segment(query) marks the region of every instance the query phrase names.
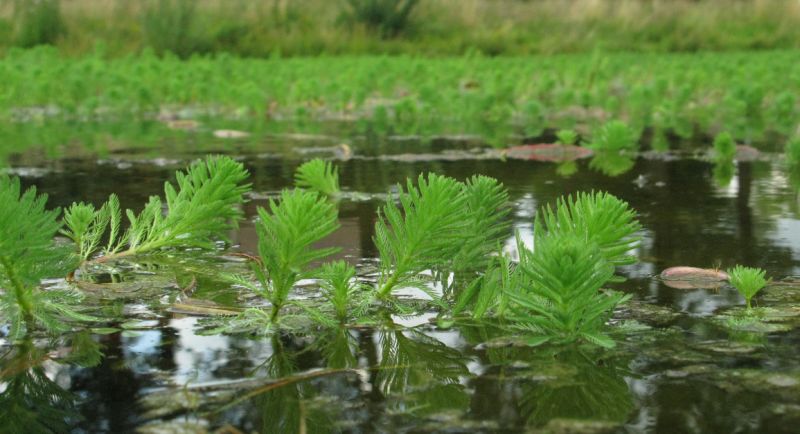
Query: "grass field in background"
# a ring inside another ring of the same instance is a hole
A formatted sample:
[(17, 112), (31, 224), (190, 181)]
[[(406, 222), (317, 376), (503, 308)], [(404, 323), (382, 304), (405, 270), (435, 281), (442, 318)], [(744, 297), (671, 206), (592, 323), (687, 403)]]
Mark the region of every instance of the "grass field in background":
[(44, 0), (33, 2), (22, 0), (7, 0), (0, 3), (0, 50), (44, 42), (54, 44), (62, 52), (74, 55), (92, 52), (97, 43), (105, 44), (108, 55), (126, 55), (150, 47), (159, 52), (168, 50), (186, 56), (196, 53), (222, 52), (255, 57), (331, 54), (391, 54), (456, 55), (478, 52), (488, 55), (513, 55), (594, 51), (683, 51), (797, 48), (800, 44), (800, 1), (789, 0), (420, 0), (404, 24), (390, 31), (374, 26), (357, 17), (347, 0)]

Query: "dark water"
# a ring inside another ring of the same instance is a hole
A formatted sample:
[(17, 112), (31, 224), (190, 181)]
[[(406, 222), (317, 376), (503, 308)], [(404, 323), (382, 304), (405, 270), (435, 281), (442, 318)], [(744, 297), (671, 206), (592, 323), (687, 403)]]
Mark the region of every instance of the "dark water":
[[(379, 326), (299, 334), (274, 333), (265, 336), (206, 334), (216, 319), (169, 310), (188, 280), (197, 279), (192, 299), (214, 301), (223, 306), (261, 303), (215, 280), (214, 270), (240, 266), (234, 259), (218, 254), (181, 259), (172, 257), (143, 259), (138, 266), (122, 265), (107, 275), (94, 276), (96, 282), (128, 285), (126, 295), (102, 296), (98, 303), (118, 319), (106, 325), (116, 328), (49, 339), (41, 336), (16, 347), (2, 339), (2, 432), (36, 432), (37, 422), (57, 432), (226, 432), (364, 432), (536, 432), (791, 433), (800, 425), (800, 290), (785, 282), (768, 288), (756, 302), (779, 309), (783, 316), (772, 331), (744, 331), (727, 328), (719, 315), (744, 303), (732, 287), (690, 290), (670, 288), (654, 277), (664, 268), (679, 265), (725, 268), (737, 263), (764, 268), (776, 280), (790, 280), (800, 273), (800, 201), (780, 161), (739, 162), (731, 180), (724, 186), (709, 162), (698, 159), (638, 158), (627, 172), (611, 178), (581, 160), (572, 176), (560, 176), (557, 164), (496, 158), (481, 151), (454, 153), (425, 149), (435, 155), (359, 156), (340, 161), (342, 189), (354, 194), (340, 204), (341, 229), (326, 242), (343, 247), (341, 255), (367, 272), (376, 252), (371, 240), (376, 210), (391, 185), (430, 170), (461, 179), (479, 173), (499, 178), (510, 189), (515, 228), (528, 239), (535, 210), (569, 192), (604, 189), (628, 201), (640, 214), (643, 241), (637, 252), (641, 262), (622, 271), (630, 279), (616, 287), (634, 295), (632, 303), (614, 314), (616, 349), (603, 351), (586, 347), (560, 351), (508, 345), (492, 327), (467, 326), (439, 327), (432, 312), (406, 317), (387, 315)], [(196, 155), (184, 148), (173, 159), (155, 159), (131, 153), (51, 159), (28, 155), (9, 159), (13, 172), (50, 195), (50, 206), (64, 206), (78, 199), (98, 204), (115, 191), (125, 207), (137, 208), (150, 195), (162, 193), (163, 182)], [(256, 239), (251, 220), (266, 197), (291, 184), (294, 168), (314, 152), (274, 152), (267, 146), (240, 154), (251, 174), (255, 195), (246, 208), (248, 220), (233, 237), (237, 251), (254, 252)], [(506, 248), (514, 250), (511, 233)]]

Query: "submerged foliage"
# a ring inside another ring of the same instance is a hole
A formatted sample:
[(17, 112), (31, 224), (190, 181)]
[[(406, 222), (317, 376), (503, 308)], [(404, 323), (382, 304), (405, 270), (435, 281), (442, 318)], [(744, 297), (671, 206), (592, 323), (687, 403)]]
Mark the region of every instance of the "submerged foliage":
[(51, 331), (58, 332), (67, 330), (71, 327), (63, 320), (92, 320), (88, 316), (78, 313), (72, 307), (80, 300), (80, 296), (74, 292), (62, 290), (39, 290), (42, 279), (63, 276), (75, 267), (77, 260), (68, 247), (56, 245), (53, 239), (60, 227), (58, 216), (60, 209), (45, 210), (47, 195), (38, 195), (34, 186), (22, 192), (19, 179), (0, 176), (0, 234), (0, 287), (3, 291), (0, 301), (0, 310), (10, 325), (9, 334), (12, 339), (20, 338), (25, 331), (35, 325), (40, 325)]
[(748, 310), (751, 308), (751, 301), (754, 296), (770, 282), (765, 277), (765, 270), (738, 265), (728, 271), (730, 282), (745, 299)]

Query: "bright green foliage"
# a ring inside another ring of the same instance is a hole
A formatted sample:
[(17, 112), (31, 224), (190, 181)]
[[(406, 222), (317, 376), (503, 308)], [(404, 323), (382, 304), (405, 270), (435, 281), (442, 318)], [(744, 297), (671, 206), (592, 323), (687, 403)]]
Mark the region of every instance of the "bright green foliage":
[(614, 120), (603, 125), (595, 134), (593, 138), (592, 143), (588, 146), (596, 150), (609, 151), (637, 151), (637, 138), (629, 126), (623, 122), (618, 120)]
[(184, 172), (176, 172), (177, 188), (167, 181), (164, 185), (167, 211), (165, 216), (160, 197), (152, 196), (138, 215), (131, 210), (125, 211), (130, 224), (128, 231), (121, 235), (121, 213), (118, 197), (112, 194), (109, 199), (100, 209), (95, 211), (91, 205), (74, 204), (64, 216), (67, 229), (63, 232), (75, 241), (84, 260), (89, 259), (96, 250), (107, 227), (109, 238), (103, 252), (107, 259), (119, 256), (140, 254), (163, 248), (194, 247), (213, 248), (215, 239), (226, 239), (226, 232), (235, 229), (242, 214), (240, 206), (244, 201), (244, 195), (251, 186), (244, 183), (248, 175), (242, 164), (226, 156), (209, 156), (205, 160), (194, 163)]
[(714, 157), (717, 162), (729, 162), (734, 160), (736, 153), (736, 145), (731, 135), (725, 131), (717, 135), (713, 141), (713, 145), (715, 153)]
[(71, 432), (70, 422), (79, 419), (80, 415), (76, 405), (78, 397), (48, 377), (48, 372), (41, 362), (50, 358), (45, 352), (34, 347), (31, 341), (27, 340), (17, 347), (17, 353), (12, 356), (5, 354), (0, 364), (4, 389), (0, 396), (0, 426), (5, 433), (45, 434)]
[(507, 217), (510, 211), (508, 193), (503, 184), (493, 178), (479, 175), (470, 178), (464, 183), (461, 194), (464, 198), (462, 216), (465, 226), (461, 235), (460, 248), (457, 254), (452, 259), (450, 267), (455, 272), (482, 270), (487, 266), (491, 253), (495, 252), (509, 233), (510, 222)]
[[(92, 253), (97, 250), (104, 234), (111, 221), (111, 211), (115, 202), (118, 207), (118, 201), (114, 194), (102, 208), (96, 211), (93, 205), (81, 202), (72, 204), (65, 212), (64, 219), (64, 224), (66, 228), (59, 231), (64, 235), (70, 238), (78, 248), (80, 260), (88, 260)], [(118, 217), (115, 221), (118, 229), (119, 221)]]
[(616, 305), (626, 300), (630, 297), (619, 293), (608, 294), (600, 291), (601, 287), (613, 277), (614, 267), (607, 261), (603, 252), (595, 243), (588, 242), (580, 233), (557, 232), (537, 239), (535, 251), (530, 253), (524, 245), (519, 244), (521, 259), (519, 267), (530, 281), (530, 286), (507, 287), (506, 293), (511, 303), (512, 313), (508, 315), (518, 328), (532, 332), (538, 336), (530, 342), (538, 345), (545, 342), (566, 343), (582, 340), (605, 347), (613, 347), (615, 342), (601, 333), (602, 328)]
[(542, 209), (537, 216), (534, 233), (534, 244), (538, 246), (540, 241), (548, 237), (559, 237), (573, 233), (588, 245), (596, 244), (603, 259), (614, 266), (634, 264), (638, 259), (628, 253), (636, 247), (640, 239), (634, 235), (642, 227), (636, 219), (636, 214), (627, 203), (606, 192), (594, 192), (588, 193), (580, 192), (575, 195), (558, 199), (555, 211), (549, 206)]
[(730, 282), (746, 300), (747, 308), (751, 309), (751, 299), (771, 281), (765, 278), (765, 270), (738, 265), (727, 271)]
[(717, 161), (714, 165), (712, 172), (713, 177), (716, 184), (720, 187), (725, 187), (729, 185), (732, 180), (734, 176), (736, 171), (736, 167), (733, 161)]
[(40, 291), (39, 286), (42, 279), (63, 276), (75, 267), (77, 258), (66, 248), (55, 245), (53, 239), (60, 227), (58, 219), (59, 210), (45, 210), (46, 195), (37, 195), (34, 186), (22, 193), (19, 179), (0, 176), (0, 233), (0, 288), (4, 289), (0, 303), (0, 310), (11, 326), (9, 332), (12, 339), (18, 339), (28, 327), (39, 324), (52, 331), (63, 331), (69, 328), (62, 319), (91, 320), (68, 307), (78, 302), (79, 298), (76, 294), (60, 290)]
[(452, 311), (453, 315), (457, 315), (469, 308), (472, 318), (478, 319), (486, 317), (491, 313), (503, 317), (509, 300), (503, 294), (504, 288), (514, 288), (527, 287), (528, 283), (524, 274), (519, 272), (506, 255), (500, 255), (492, 259), (484, 274), (477, 277), (459, 294)]
[[(637, 133), (647, 125), (660, 134), (692, 140), (723, 126), (745, 131), (742, 136), (758, 144), (791, 134), (798, 123), (798, 111), (785, 110), (786, 99), (778, 95), (800, 95), (800, 82), (792, 79), (797, 57), (795, 51), (706, 53), (700, 58), (675, 54), (609, 53), (589, 55), (514, 57), (451, 57), (439, 59), (405, 58), (401, 56), (307, 57), (283, 59), (279, 62), (252, 58), (197, 56), (184, 60), (171, 56), (158, 57), (148, 50), (137, 55), (120, 57), (101, 51), (84, 56), (59, 56), (58, 51), (41, 48), (32, 50), (12, 50), (4, 54), (0, 80), (4, 85), (0, 100), (0, 158), (25, 146), (51, 146), (55, 151), (66, 140), (101, 143), (108, 133), (117, 141), (159, 143), (163, 135), (181, 134), (154, 124), (142, 129), (134, 120), (146, 118), (160, 107), (192, 107), (217, 114), (216, 118), (241, 117), (256, 135), (289, 132), (309, 127), (309, 122), (323, 122), (334, 112), (358, 119), (344, 135), (376, 134), (417, 134), (426, 138), (444, 132), (479, 135), (492, 144), (508, 145), (511, 134), (538, 135), (543, 128), (568, 129), (583, 124), (596, 125), (600, 116), (593, 108), (602, 108), (609, 119), (624, 119)], [(60, 112), (41, 124), (11, 123), (21, 107), (57, 106)], [(724, 113), (729, 98), (744, 102), (743, 112)], [(68, 121), (76, 116), (94, 116), (105, 122), (83, 125)], [(247, 42), (242, 50), (276, 50), (272, 43), (256, 47)], [(609, 99), (609, 89), (618, 86), (629, 90)], [(190, 146), (219, 143), (213, 140), (200, 140)], [(258, 37), (264, 37), (266, 29), (261, 22)], [(295, 119), (280, 123), (267, 120), (277, 118)], [(746, 116), (754, 106), (759, 116)], [(587, 71), (591, 76), (592, 86), (587, 83)], [(298, 76), (308, 78), (296, 85)], [(211, 132), (202, 129), (199, 138)], [(315, 123), (314, 129), (329, 128)], [(126, 118), (128, 122), (107, 121)], [(578, 106), (591, 109), (575, 111)], [(735, 120), (743, 125), (730, 125)]]
[(333, 309), (333, 314), (336, 322), (343, 324), (351, 319), (359, 316), (364, 306), (359, 299), (361, 294), (363, 294), (362, 288), (356, 280), (356, 269), (344, 261), (335, 261), (337, 262), (327, 263), (322, 266), (319, 274), (322, 279), (321, 286), (323, 297), (329, 302)]
[(785, 151), (786, 161), (790, 167), (796, 167), (800, 166), (800, 137), (795, 137), (786, 143)]
[(578, 134), (573, 130), (567, 129), (563, 129), (556, 132), (557, 142), (563, 145), (573, 145), (577, 144), (578, 138)]
[(335, 253), (338, 249), (334, 248), (313, 249), (313, 245), (329, 235), (339, 227), (337, 208), (315, 192), (300, 190), (283, 190), (279, 203), (270, 199), (269, 212), (262, 208), (257, 208), (260, 219), (256, 227), (259, 239), (258, 246), (261, 263), (253, 267), (262, 288), (256, 291), (271, 302), (273, 307), (271, 319), (274, 323), (280, 310), (286, 302), (292, 288), (299, 279), (308, 272), (308, 266), (313, 262)]
[(405, 192), (399, 193), (399, 207), (391, 197), (383, 208), (376, 223), (374, 241), (379, 252), (381, 272), (378, 287), (378, 296), (387, 297), (398, 284), (411, 284), (425, 290), (424, 285), (417, 285), (416, 276), (421, 272), (440, 264), (449, 262), (460, 249), (460, 242), (467, 225), (462, 213), (466, 198), (462, 193), (463, 185), (451, 178), (430, 173), (427, 178), (421, 174), (415, 187), (409, 179)]
[(168, 182), (164, 185), (167, 209), (166, 215), (162, 217), (161, 202), (158, 197), (153, 196), (138, 217), (128, 210), (127, 214), (132, 226), (127, 237), (131, 252), (140, 253), (166, 247), (193, 247), (212, 248), (214, 237), (225, 238), (225, 232), (236, 228), (243, 213), (239, 207), (244, 201), (243, 195), (249, 190), (249, 184), (243, 184), (249, 175), (242, 165), (229, 157), (222, 156), (212, 157), (194, 164), (185, 172), (177, 172), (177, 189)]
[(307, 162), (298, 167), (295, 176), (295, 185), (299, 188), (303, 188), (313, 190), (329, 197), (335, 197), (340, 193), (338, 168), (329, 162), (317, 158)]

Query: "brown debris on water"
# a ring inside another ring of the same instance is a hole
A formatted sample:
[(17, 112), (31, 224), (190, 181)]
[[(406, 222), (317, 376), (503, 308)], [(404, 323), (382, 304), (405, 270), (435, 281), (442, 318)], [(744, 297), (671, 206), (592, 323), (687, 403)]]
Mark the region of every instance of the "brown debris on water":
[(573, 145), (549, 144), (527, 144), (508, 148), (505, 153), (506, 157), (510, 158), (537, 161), (557, 162), (572, 161), (590, 156), (594, 153), (590, 149)]
[(665, 269), (660, 275), (660, 278), (664, 284), (672, 288), (679, 289), (714, 289), (722, 287), (728, 279), (728, 275), (723, 271), (715, 269), (707, 269), (685, 266), (678, 266)]

